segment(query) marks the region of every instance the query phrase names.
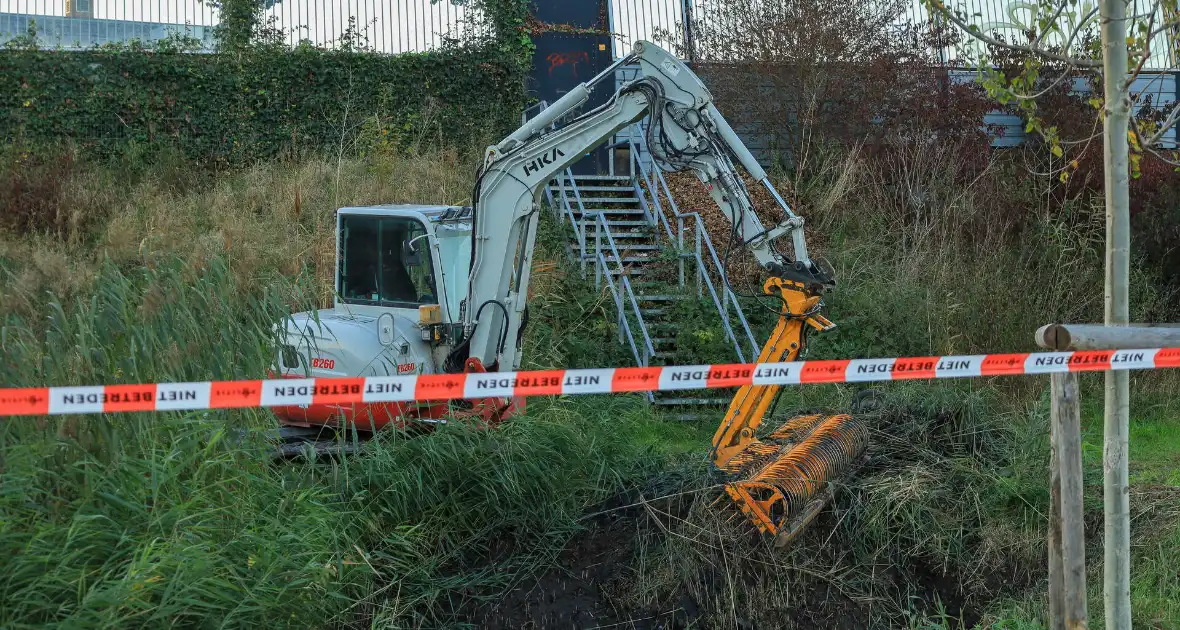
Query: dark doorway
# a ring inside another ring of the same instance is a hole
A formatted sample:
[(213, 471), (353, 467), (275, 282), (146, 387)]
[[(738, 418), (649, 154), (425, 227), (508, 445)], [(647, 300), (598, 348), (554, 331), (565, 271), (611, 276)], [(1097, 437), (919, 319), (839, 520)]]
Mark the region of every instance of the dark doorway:
[[(532, 37), (535, 45), (534, 63), (529, 89), (531, 96), (552, 103), (579, 84), (589, 80), (609, 66), (612, 60), (609, 36), (596, 34), (572, 34), (548, 32)], [(606, 173), (608, 169), (607, 152), (601, 147), (590, 152), (573, 166), (574, 174), (591, 174)], [(605, 103), (615, 89), (614, 80), (608, 79), (598, 84), (580, 111), (588, 111)]]

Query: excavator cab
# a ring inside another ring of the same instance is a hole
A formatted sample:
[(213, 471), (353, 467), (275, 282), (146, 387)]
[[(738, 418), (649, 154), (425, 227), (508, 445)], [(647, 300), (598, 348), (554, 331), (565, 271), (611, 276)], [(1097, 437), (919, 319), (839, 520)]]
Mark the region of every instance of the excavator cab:
[(429, 255), (423, 255), (423, 241), (428, 235), (424, 223), (412, 217), (353, 214), (340, 217), (340, 237), (339, 284), (344, 300), (351, 303), (374, 305), (412, 305), (437, 304), (432, 261)]

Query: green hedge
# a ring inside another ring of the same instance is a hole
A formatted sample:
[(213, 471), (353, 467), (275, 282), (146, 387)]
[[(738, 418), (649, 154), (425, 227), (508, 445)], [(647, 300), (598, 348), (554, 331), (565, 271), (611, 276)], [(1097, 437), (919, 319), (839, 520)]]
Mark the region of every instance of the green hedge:
[(14, 50), (0, 51), (0, 135), (34, 145), (70, 138), (88, 155), (113, 156), (171, 146), (195, 161), (233, 163), (272, 158), (293, 149), (301, 153), (330, 150), (334, 154), (342, 139), (350, 150), (361, 129), (405, 143), (422, 134), (463, 146), (512, 129), (524, 103), (521, 57), (512, 51), (465, 49), (391, 56), (364, 52), (260, 48), (242, 52), (207, 54), (127, 48), (81, 52)]

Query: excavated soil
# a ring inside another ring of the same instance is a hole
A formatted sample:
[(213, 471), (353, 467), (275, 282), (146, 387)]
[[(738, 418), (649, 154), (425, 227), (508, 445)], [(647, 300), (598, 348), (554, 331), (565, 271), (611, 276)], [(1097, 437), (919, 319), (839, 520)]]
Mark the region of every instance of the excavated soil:
[[(955, 578), (924, 566), (885, 569), (878, 581), (889, 582), (899, 601), (890, 606), (847, 593), (838, 582), (782, 576), (790, 585), (767, 588), (767, 576), (754, 568), (729, 565), (724, 570), (724, 552), (698, 571), (663, 585), (650, 606), (627, 605), (636, 588), (637, 566), (646, 560), (644, 552), (672, 533), (669, 521), (692, 517), (692, 500), (661, 505), (653, 510), (628, 506), (633, 497), (615, 499), (606, 514), (594, 518), (585, 531), (573, 537), (550, 569), (518, 585), (493, 603), (468, 604), (458, 613), (458, 622), (490, 630), (566, 628), (584, 630), (599, 628), (653, 630), (700, 628), (736, 628), (740, 630), (764, 630), (772, 628), (851, 630), (896, 627), (896, 611), (907, 609), (935, 615), (939, 605), (952, 620), (960, 620), (965, 628), (978, 623), (984, 602), (969, 596)], [(735, 587), (757, 597), (781, 598), (781, 588), (791, 590), (790, 603), (772, 604), (760, 611), (743, 611), (728, 599)], [(995, 576), (995, 581), (1011, 584), (1010, 576)], [(822, 516), (813, 529), (825, 527)]]

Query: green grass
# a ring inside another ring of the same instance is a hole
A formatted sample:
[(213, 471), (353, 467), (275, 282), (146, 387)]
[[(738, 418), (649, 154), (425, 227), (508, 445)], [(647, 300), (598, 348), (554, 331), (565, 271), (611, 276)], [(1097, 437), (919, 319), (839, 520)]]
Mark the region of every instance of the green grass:
[[(335, 465), (265, 465), (260, 432), (274, 425), (267, 412), (254, 410), (30, 419), (0, 423), (0, 556), (8, 559), (0, 582), (0, 627), (161, 627), (174, 620), (197, 627), (444, 627), (457, 621), (460, 608), (542, 571), (609, 496), (637, 491), (710, 497), (704, 457), (716, 425), (713, 417), (687, 423), (664, 418), (632, 396), (536, 399), (525, 416), (492, 433), (452, 426), (412, 439), (393, 433), (373, 442), (371, 454)], [(443, 154), (267, 166), (221, 175), (209, 186), (148, 175), (117, 191), (95, 173), (79, 175), (62, 212), (88, 231), (66, 237), (0, 232), (0, 381), (7, 385), (111, 383), (260, 377), (272, 359), (269, 325), (285, 313), (323, 303), (332, 255), (328, 218), (335, 205), (381, 201), (461, 202), (469, 186), (454, 155)], [(771, 552), (702, 499), (683, 516), (642, 534), (642, 552), (610, 595), (619, 605), (657, 605), (688, 588), (709, 611), (704, 627), (732, 627), (734, 609), (770, 628), (795, 612), (801, 594), (830, 587), (875, 604), (880, 619), (908, 627), (942, 627), (937, 608), (923, 604), (917, 568), (954, 574), (988, 627), (1033, 628), (1044, 615), (1044, 522), (1048, 499), (1047, 379), (1002, 379), (880, 385), (886, 405), (873, 416), (872, 465), (841, 490), (823, 525), (792, 551)], [(867, 187), (808, 223), (824, 240), (814, 249), (834, 263), (841, 284), (827, 304), (838, 330), (812, 337), (807, 359), (1030, 350), (1032, 329), (1045, 321), (1099, 319), (1100, 284), (1093, 233), (1048, 211), (994, 232), (961, 228), (993, 213), (985, 192), (960, 198), (932, 218)], [(609, 298), (565, 263), (554, 226), (543, 220), (526, 343), (526, 367), (597, 367), (631, 362), (612, 327)], [(1139, 626), (1180, 627), (1176, 495), (1137, 495), (1133, 592)], [(1136, 488), (1176, 488), (1179, 446), (1174, 377), (1134, 376), (1131, 462)], [(1088, 514), (1100, 517), (1101, 377), (1085, 376), (1084, 415)], [(810, 409), (847, 410), (858, 386), (786, 387), (772, 419)], [(1168, 303), (1150, 273), (1136, 268), (1137, 319), (1166, 319)], [(1099, 556), (1091, 551), (1091, 619), (1100, 619)], [(983, 587), (1008, 569), (1025, 581), (998, 595)], [(687, 336), (707, 328), (708, 318), (689, 304), (682, 315)], [(700, 585), (700, 574), (745, 559), (711, 590)], [(707, 359), (721, 353), (718, 344), (702, 342), (695, 347)], [(937, 166), (914, 180), (945, 185)], [(1069, 268), (1045, 288), (1042, 269)], [(770, 321), (750, 307), (759, 335)]]
[[(451, 425), (420, 439), (391, 434), (371, 444), (370, 454), (332, 466), (272, 466), (261, 432), (275, 424), (265, 411), (253, 410), (23, 419), (0, 424), (0, 556), (7, 558), (0, 586), (0, 627), (155, 627), (171, 624), (228, 627), (320, 627), (338, 623), (359, 624), (378, 618), (392, 625), (434, 623), (452, 616), (451, 603), (473, 588), (504, 587), (540, 563), (548, 562), (578, 527), (578, 518), (597, 502), (650, 473), (663, 459), (654, 436), (667, 431), (632, 397), (537, 400), (525, 416), (496, 432)], [(177, 263), (125, 272), (108, 265), (96, 283), (100, 291), (90, 299), (47, 305), (47, 331), (11, 314), (5, 323), (3, 381), (12, 384), (67, 384), (263, 377), (270, 361), (269, 324), (285, 310), (280, 296), (300, 295), (298, 282), (275, 278), (275, 291), (260, 296), (237, 293), (217, 260), (198, 271)]]
[[(1131, 399), (1129, 447), (1130, 455), (1129, 467), (1132, 484), (1161, 484), (1180, 488), (1180, 406), (1169, 397), (1149, 393)], [(1087, 392), (1082, 409), (1084, 467), (1101, 475), (1104, 413), (1101, 388), (1095, 387)]]

